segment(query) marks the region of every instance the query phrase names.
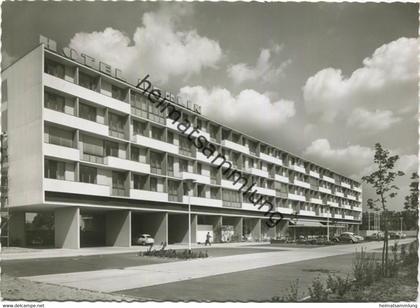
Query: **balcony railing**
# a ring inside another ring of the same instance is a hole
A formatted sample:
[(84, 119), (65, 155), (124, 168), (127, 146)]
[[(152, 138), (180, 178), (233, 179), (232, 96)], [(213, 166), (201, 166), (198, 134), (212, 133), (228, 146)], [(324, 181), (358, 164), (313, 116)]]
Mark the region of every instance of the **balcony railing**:
[(111, 136), (121, 139), (125, 139), (125, 135), (124, 131), (122, 131), (110, 128), (109, 131), (110, 136)]
[(182, 201), (180, 197), (181, 196), (169, 194), (168, 196), (168, 200), (174, 202), (180, 202)]
[(73, 148), (73, 141), (72, 139), (64, 138), (59, 136), (49, 135), (48, 138), (48, 143), (57, 145), (62, 146)]
[(241, 202), (239, 202), (227, 201), (223, 200), (223, 206), (226, 207), (237, 208), (241, 208)]
[(127, 189), (118, 187), (112, 187), (112, 195), (115, 196), (127, 196), (129, 195), (129, 191)]
[(158, 167), (155, 167), (151, 166), (150, 168), (150, 172), (155, 174), (162, 175), (163, 173), (162, 168)]
[(93, 155), (85, 153), (83, 153), (82, 158), (83, 161), (92, 162), (90, 163), (104, 164), (104, 157)]

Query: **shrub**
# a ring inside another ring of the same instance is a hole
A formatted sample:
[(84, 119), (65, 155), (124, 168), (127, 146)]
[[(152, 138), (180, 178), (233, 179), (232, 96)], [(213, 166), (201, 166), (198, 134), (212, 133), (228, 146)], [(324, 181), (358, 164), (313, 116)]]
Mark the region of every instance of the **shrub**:
[(340, 276), (337, 276), (329, 274), (326, 282), (327, 288), (328, 289), (330, 289), (332, 293), (336, 295), (340, 298), (344, 298), (343, 297), (347, 291), (350, 289), (352, 285), (348, 274), (345, 279)]
[(375, 259), (373, 255), (371, 256), (369, 255), (362, 249), (360, 253), (356, 253), (355, 258), (353, 261), (353, 273), (355, 280), (357, 286), (361, 287), (370, 285), (374, 281), (377, 276), (378, 272), (378, 264)]
[[(282, 301), (291, 302), (297, 302), (299, 299), (299, 279), (296, 279), (295, 281), (290, 284), (288, 291), (286, 295), (282, 297)], [(277, 296), (276, 298), (278, 298)]]
[(308, 288), (309, 293), (311, 298), (311, 301), (318, 302), (322, 302), (327, 300), (328, 296), (328, 292), (326, 288), (324, 286), (320, 279), (320, 277), (316, 277), (312, 282), (312, 286)]

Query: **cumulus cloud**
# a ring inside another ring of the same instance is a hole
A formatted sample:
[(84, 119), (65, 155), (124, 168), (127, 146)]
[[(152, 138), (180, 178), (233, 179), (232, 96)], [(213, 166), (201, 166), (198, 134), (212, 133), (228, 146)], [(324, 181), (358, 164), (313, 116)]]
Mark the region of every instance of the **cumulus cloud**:
[(363, 60), (363, 66), (352, 73), (347, 79), (340, 69), (330, 68), (323, 69), (307, 80), (303, 88), (305, 106), (308, 112), (318, 114), (323, 121), (331, 123), (341, 114), (346, 115), (348, 111), (358, 106), (370, 106), (381, 109), (392, 109), (397, 110), (399, 106), (411, 104), (412, 108), (416, 108), (416, 98), (411, 95), (417, 86), (417, 56), (418, 40), (414, 38), (401, 38), (377, 48), (372, 56)]
[(369, 132), (373, 133), (386, 130), (395, 124), (401, 121), (401, 118), (394, 115), (392, 111), (388, 110), (376, 110), (371, 112), (363, 108), (355, 108), (351, 113), (347, 121), (347, 126), (354, 127), (365, 130)]
[(197, 74), (204, 68), (215, 66), (222, 56), (222, 51), (218, 42), (209, 38), (201, 36), (194, 30), (183, 31), (179, 28), (181, 20), (192, 13), (191, 9), (186, 6), (175, 5), (173, 6), (162, 6), (158, 11), (145, 13), (142, 17), (142, 25), (137, 28), (132, 39), (125, 33), (113, 28), (107, 28), (103, 31), (87, 33), (81, 32), (74, 35), (70, 42), (69, 46), (79, 51), (90, 55), (111, 65), (122, 69), (128, 78), (135, 82), (137, 78), (150, 73), (154, 81), (165, 82), (171, 77), (188, 77), (193, 74)]
[(184, 87), (180, 90), (180, 96), (187, 96), (193, 101), (199, 103), (202, 107), (203, 114), (238, 129), (249, 127), (260, 131), (275, 130), (289, 119), (295, 115), (295, 105), (292, 101), (281, 99), (273, 102), (266, 94), (262, 94), (254, 90), (248, 89), (242, 91), (236, 96), (226, 89), (222, 88), (214, 88), (210, 90), (200, 86)]
[(283, 47), (279, 45), (275, 45), (272, 49), (263, 49), (261, 50), (255, 66), (251, 66), (245, 63), (240, 63), (229, 66), (227, 70), (228, 76), (232, 79), (235, 84), (240, 84), (244, 82), (249, 81), (261, 80), (265, 82), (271, 82), (283, 74), (285, 69), (291, 62), (290, 58), (277, 66), (272, 63), (272, 54), (279, 54)]

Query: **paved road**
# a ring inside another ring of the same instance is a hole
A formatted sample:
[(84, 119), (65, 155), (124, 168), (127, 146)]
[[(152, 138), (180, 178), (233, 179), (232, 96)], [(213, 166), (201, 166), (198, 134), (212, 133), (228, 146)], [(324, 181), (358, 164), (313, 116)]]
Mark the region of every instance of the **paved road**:
[[(237, 255), (213, 258), (182, 261), (174, 263), (169, 263), (157, 264), (129, 267), (122, 269), (112, 269), (92, 271), (24, 277), (29, 280), (62, 285), (103, 292), (112, 292), (130, 289), (148, 287), (168, 283), (206, 277), (267, 267), (277, 265), (332, 256), (345, 255), (361, 249), (362, 247), (368, 250), (379, 248), (382, 244), (381, 242), (366, 243), (351, 245), (340, 245), (309, 249), (295, 249), (291, 250)], [(401, 243), (411, 242), (412, 238), (398, 241)]]
[[(112, 254), (85, 256), (50, 258), (29, 259), (9, 260), (3, 260), (1, 263), (2, 274), (3, 273), (16, 277), (66, 273), (112, 269), (122, 269), (130, 267), (179, 261), (179, 259), (174, 259), (151, 257), (139, 257), (136, 252), (131, 252), (122, 254)], [(267, 250), (268, 247), (260, 248), (258, 246), (251, 248), (245, 247), (226, 248), (213, 246), (211, 247), (193, 249), (193, 251), (207, 251), (210, 257), (217, 257), (241, 254), (254, 253), (264, 253), (268, 251), (277, 251), (277, 248)]]

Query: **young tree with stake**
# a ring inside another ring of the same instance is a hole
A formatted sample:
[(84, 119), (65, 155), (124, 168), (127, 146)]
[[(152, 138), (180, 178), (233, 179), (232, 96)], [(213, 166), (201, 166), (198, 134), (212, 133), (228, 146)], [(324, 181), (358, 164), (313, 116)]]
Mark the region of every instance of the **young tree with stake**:
[(378, 198), (376, 199), (368, 199), (367, 204), (369, 208), (377, 210), (382, 210), (383, 214), (384, 228), (384, 242), (382, 252), (382, 273), (386, 278), (388, 275), (388, 211), (387, 204), (390, 199), (395, 198), (397, 194), (398, 187), (393, 183), (397, 176), (402, 176), (405, 174), (401, 171), (393, 171), (394, 167), (399, 158), (398, 154), (391, 156), (389, 150), (384, 149), (380, 143), (376, 143), (375, 147), (374, 164), (377, 166), (377, 170), (366, 176), (361, 177), (363, 181), (371, 185), (374, 189)]

